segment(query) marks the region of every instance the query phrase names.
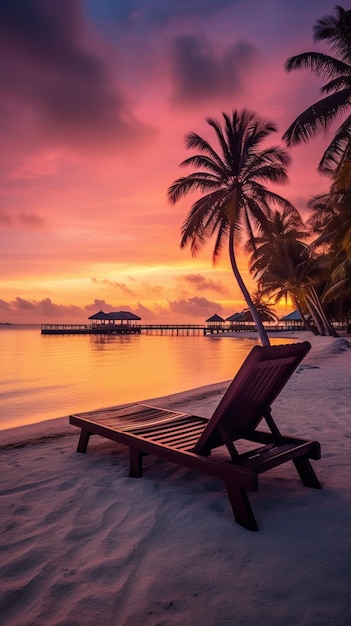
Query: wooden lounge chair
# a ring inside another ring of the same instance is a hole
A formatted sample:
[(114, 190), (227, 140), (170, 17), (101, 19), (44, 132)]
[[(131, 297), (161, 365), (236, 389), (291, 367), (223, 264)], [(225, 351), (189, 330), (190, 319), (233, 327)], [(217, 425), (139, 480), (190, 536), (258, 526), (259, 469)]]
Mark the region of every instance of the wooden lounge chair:
[[(70, 423), (81, 429), (77, 452), (86, 452), (90, 434), (97, 434), (130, 447), (130, 476), (139, 478), (142, 474), (142, 460), (144, 455), (150, 454), (195, 470), (224, 481), (236, 521), (250, 530), (258, 530), (247, 493), (258, 491), (258, 475), (287, 461), (292, 460), (304, 485), (308, 487), (322, 488), (308, 459), (320, 459), (320, 443), (281, 434), (272, 417), (270, 407), (310, 348), (309, 342), (294, 344), (265, 347), (255, 346), (251, 351), (228, 388), (210, 419), (137, 403), (115, 408), (87, 412), (70, 416)], [(257, 426), (264, 420), (267, 426), (262, 430), (258, 430)]]

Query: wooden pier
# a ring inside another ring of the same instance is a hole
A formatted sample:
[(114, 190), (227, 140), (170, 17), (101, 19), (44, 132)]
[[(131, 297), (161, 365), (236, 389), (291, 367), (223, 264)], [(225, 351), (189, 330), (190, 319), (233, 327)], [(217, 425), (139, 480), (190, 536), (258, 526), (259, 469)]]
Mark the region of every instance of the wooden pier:
[(123, 324), (47, 324), (41, 324), (41, 334), (46, 335), (85, 335), (89, 334), (93, 335), (130, 334), (141, 334), (141, 327), (137, 325)]
[(143, 332), (147, 335), (177, 335), (175, 336), (184, 335), (201, 335), (205, 334), (206, 328), (204, 325), (200, 325), (190, 324), (186, 325), (176, 324), (152, 324), (150, 325), (140, 325)]
[(126, 335), (140, 335), (141, 333), (149, 335), (207, 335), (222, 334), (228, 332), (232, 332), (255, 331), (255, 324), (249, 323), (244, 323), (212, 325), (182, 324), (82, 324), (41, 324), (41, 334), (46, 335)]
[(203, 325), (189, 324), (185, 325), (179, 324), (166, 324), (144, 325), (140, 325), (140, 327), (145, 334), (170, 335), (210, 335), (236, 331), (235, 332), (255, 330), (255, 326), (253, 323), (231, 324), (224, 324), (210, 325), (209, 324)]

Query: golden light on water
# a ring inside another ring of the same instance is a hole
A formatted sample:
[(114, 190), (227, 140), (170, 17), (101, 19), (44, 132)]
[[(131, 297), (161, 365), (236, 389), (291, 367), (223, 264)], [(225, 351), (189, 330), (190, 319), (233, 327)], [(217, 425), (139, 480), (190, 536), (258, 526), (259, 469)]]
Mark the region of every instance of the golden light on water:
[(4, 428), (41, 421), (96, 408), (155, 398), (231, 379), (237, 371), (250, 349), (257, 343), (257, 339), (245, 339), (214, 336), (161, 336), (149, 335), (127, 336), (42, 336), (38, 327), (17, 329), (3, 327), (0, 331), (0, 349), (2, 356), (0, 364), (0, 379), (2, 383), (2, 399), (0, 415), (0, 427)]

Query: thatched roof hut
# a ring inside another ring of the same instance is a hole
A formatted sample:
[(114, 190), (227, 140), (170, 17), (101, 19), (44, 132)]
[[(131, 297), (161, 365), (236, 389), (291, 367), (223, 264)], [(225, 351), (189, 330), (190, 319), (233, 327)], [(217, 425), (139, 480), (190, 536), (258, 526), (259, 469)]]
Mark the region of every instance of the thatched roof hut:
[(224, 321), (224, 319), (218, 315), (216, 314), (214, 314), (214, 315), (207, 319), (206, 322), (207, 323), (223, 323)]

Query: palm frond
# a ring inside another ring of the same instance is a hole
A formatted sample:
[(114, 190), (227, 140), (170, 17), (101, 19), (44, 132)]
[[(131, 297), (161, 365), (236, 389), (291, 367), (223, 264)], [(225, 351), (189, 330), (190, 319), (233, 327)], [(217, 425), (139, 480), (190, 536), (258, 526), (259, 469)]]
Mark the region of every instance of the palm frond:
[(314, 41), (321, 41), (326, 40), (330, 42), (332, 49), (344, 59), (350, 60), (351, 56), (351, 43), (350, 39), (351, 27), (351, 11), (343, 8), (339, 6), (335, 6), (334, 11), (334, 15), (327, 15), (319, 19), (314, 26)]
[(351, 91), (351, 68), (349, 65), (348, 70), (348, 74), (341, 75), (334, 78), (328, 82), (328, 83), (321, 87), (321, 93), (326, 94), (332, 93), (343, 90), (347, 90)]
[[(182, 226), (181, 232), (182, 236), (180, 246), (183, 248), (190, 243), (193, 256), (201, 247), (207, 238), (212, 235), (212, 229), (211, 225), (217, 218), (217, 208), (222, 198), (222, 191), (211, 193), (197, 200), (192, 206)], [(226, 219), (223, 213), (221, 216), (222, 220)]]
[(320, 100), (300, 114), (283, 135), (283, 139), (290, 145), (300, 143), (301, 141), (306, 142), (312, 137), (316, 135), (319, 130), (326, 129), (339, 113), (349, 108), (349, 90), (345, 89), (335, 94), (331, 94)]
[(226, 164), (212, 147), (207, 140), (203, 139), (202, 137), (195, 133), (189, 133), (186, 137), (186, 145), (187, 149), (196, 149), (206, 155), (221, 168), (221, 167), (225, 168)]
[(345, 62), (332, 56), (318, 52), (313, 52), (312, 51), (293, 56), (287, 59), (284, 66), (288, 73), (294, 70), (309, 69), (313, 74), (326, 80), (332, 79), (337, 76), (350, 73), (350, 66)]
[[(316, 21), (314, 29), (314, 41), (327, 40), (332, 51), (337, 53), (337, 56), (316, 52), (307, 52), (288, 58), (285, 64), (285, 68), (288, 72), (298, 69), (309, 69), (313, 74), (328, 81), (321, 90), (325, 97), (315, 103), (298, 116), (283, 135), (283, 139), (289, 145), (306, 142), (320, 131), (328, 129), (333, 121), (339, 116), (349, 112), (351, 100), (351, 11), (335, 6), (333, 15), (327, 15)], [(342, 154), (346, 149), (351, 155), (351, 144), (345, 131), (351, 125), (347, 123), (338, 130), (335, 137), (326, 150), (319, 165), (319, 170), (332, 177), (342, 160)]]
[(218, 121), (213, 118), (207, 118), (206, 120), (209, 125), (213, 128), (217, 136), (217, 139), (220, 145), (222, 152), (223, 156), (223, 160), (221, 159), (222, 164), (224, 159), (225, 164), (230, 167), (231, 163), (231, 157), (229, 148), (226, 141), (222, 130), (220, 125)]
[(169, 202), (172, 204), (176, 204), (179, 199), (187, 194), (198, 190), (203, 191), (211, 190), (216, 187), (218, 187), (218, 180), (213, 177), (213, 175), (202, 172), (197, 172), (186, 177), (182, 177), (173, 182), (168, 189), (167, 193)]
[(349, 115), (336, 132), (333, 139), (327, 148), (318, 166), (319, 171), (328, 175), (331, 176), (335, 175), (342, 164), (343, 160), (348, 158), (351, 151), (351, 115)]
[(180, 163), (180, 167), (185, 167), (194, 166), (198, 167), (203, 168), (208, 171), (215, 175), (219, 178), (223, 179), (226, 175), (230, 175), (230, 172), (224, 163), (218, 163), (208, 156), (200, 154), (196, 154), (189, 157)]

